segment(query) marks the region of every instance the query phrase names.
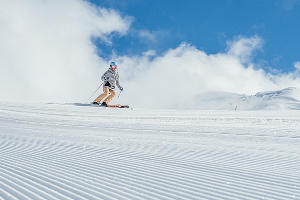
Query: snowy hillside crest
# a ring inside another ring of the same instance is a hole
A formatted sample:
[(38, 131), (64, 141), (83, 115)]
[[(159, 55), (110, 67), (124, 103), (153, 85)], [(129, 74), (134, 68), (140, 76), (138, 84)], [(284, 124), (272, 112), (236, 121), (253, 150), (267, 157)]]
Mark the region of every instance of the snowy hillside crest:
[(300, 89), (295, 87), (289, 87), (284, 89), (280, 90), (259, 92), (254, 95), (247, 95), (225, 92), (209, 92), (198, 94), (194, 100), (193, 99), (193, 104), (196, 104), (198, 109), (219, 110), (300, 110)]

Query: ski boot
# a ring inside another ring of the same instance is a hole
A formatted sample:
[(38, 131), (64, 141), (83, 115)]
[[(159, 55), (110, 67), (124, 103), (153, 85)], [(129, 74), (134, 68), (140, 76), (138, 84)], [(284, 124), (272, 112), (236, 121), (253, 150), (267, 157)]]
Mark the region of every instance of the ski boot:
[(104, 102), (100, 105), (103, 107), (108, 107), (108, 106), (106, 102)]

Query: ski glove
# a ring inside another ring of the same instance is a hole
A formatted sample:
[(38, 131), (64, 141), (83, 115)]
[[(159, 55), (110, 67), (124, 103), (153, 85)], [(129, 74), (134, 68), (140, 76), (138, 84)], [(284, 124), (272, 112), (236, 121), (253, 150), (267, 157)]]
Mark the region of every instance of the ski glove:
[(120, 90), (123, 91), (123, 87), (120, 87)]

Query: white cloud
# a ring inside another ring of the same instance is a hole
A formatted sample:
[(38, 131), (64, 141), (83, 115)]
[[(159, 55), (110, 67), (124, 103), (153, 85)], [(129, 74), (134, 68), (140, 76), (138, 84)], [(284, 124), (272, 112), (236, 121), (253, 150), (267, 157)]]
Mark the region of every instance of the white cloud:
[(4, 0), (0, 2), (0, 28), (1, 26), (0, 38), (0, 99), (20, 101), (28, 100), (45, 101), (76, 101), (81, 100), (87, 97), (99, 79), (99, 74), (105, 70), (106, 62), (97, 56), (95, 48), (90, 39), (92, 37), (99, 37), (106, 39), (109, 34), (113, 32), (117, 32), (125, 35), (130, 25), (130, 19), (120, 16), (117, 11), (94, 7), (86, 1), (76, 0), (46, 0), (42, 1), (28, 0), (24, 1), (10, 0)]
[(253, 55), (253, 51), (258, 49), (262, 47), (262, 44), (263, 42), (261, 38), (257, 36), (256, 36), (249, 38), (239, 37), (233, 41), (231, 41), (227, 42), (228, 47), (229, 49), (228, 54), (234, 56), (238, 58), (243, 62), (248, 62), (252, 55)]
[(154, 33), (152, 33), (148, 30), (140, 30), (138, 33), (139, 37), (143, 39), (150, 40), (148, 41), (154, 42), (156, 41), (156, 37)]
[(168, 31), (164, 30), (146, 30), (148, 29), (137, 30), (131, 29), (132, 33), (131, 34), (140, 38), (141, 42), (142, 42), (148, 45), (149, 47), (153, 46), (153, 44), (157, 45), (160, 41), (162, 41), (169, 36), (169, 35)]
[(193, 104), (195, 104), (194, 99), (198, 96), (205, 93), (213, 91), (218, 91), (245, 94), (251, 95), (260, 91), (280, 89), (291, 86), (300, 87), (300, 78), (293, 73), (274, 75), (268, 74), (264, 71), (260, 69), (255, 69), (253, 63), (247, 58), (251, 57), (253, 51), (261, 46), (261, 39), (256, 36), (252, 38), (242, 38), (233, 42), (227, 43), (230, 45), (228, 51), (224, 53), (212, 54), (208, 54), (191, 45), (183, 43), (179, 47), (169, 50), (163, 55), (150, 59), (146, 55), (139, 57), (125, 57), (119, 58), (121, 74), (122, 74), (125, 82), (126, 90), (123, 97), (123, 103), (130, 102), (136, 106), (157, 107), (175, 107), (179, 105), (183, 108), (185, 103), (189, 107)]
[(296, 62), (295, 62), (294, 66), (297, 71), (300, 71), (300, 62), (298, 61)]

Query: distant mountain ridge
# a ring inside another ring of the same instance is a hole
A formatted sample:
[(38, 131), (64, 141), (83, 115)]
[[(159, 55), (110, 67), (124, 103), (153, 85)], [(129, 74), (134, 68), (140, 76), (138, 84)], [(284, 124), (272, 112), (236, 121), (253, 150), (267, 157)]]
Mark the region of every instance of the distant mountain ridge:
[(224, 92), (209, 92), (200, 94), (196, 96), (192, 103), (195, 107), (199, 109), (225, 110), (300, 110), (300, 88), (290, 87), (281, 90), (261, 92), (259, 92), (254, 95), (246, 95)]
[(259, 92), (247, 99), (249, 103), (252, 103), (253, 100), (259, 108), (272, 110), (276, 109), (295, 110), (300, 110), (300, 90), (297, 88), (293, 87), (289, 87), (284, 89), (275, 91)]

